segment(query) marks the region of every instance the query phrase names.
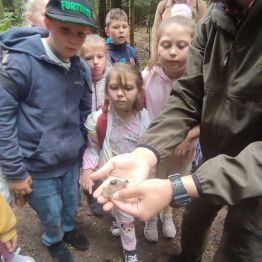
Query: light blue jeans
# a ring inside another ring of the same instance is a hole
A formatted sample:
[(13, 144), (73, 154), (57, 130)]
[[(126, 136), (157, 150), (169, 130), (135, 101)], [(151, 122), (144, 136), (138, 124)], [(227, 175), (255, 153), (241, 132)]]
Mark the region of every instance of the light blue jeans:
[(33, 178), (32, 188), (33, 192), (27, 197), (28, 202), (32, 208), (36, 211), (43, 225), (44, 232), (42, 235), (42, 241), (47, 247), (62, 240), (65, 232), (72, 231), (75, 227), (75, 222), (77, 207), (79, 206), (80, 196), (78, 183), (79, 179), (79, 163), (62, 176), (48, 179), (37, 179)]

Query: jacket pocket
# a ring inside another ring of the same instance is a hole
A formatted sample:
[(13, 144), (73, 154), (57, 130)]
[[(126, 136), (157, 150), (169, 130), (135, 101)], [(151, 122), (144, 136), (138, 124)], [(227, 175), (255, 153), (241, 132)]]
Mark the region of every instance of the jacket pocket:
[(33, 153), (28, 159), (30, 163), (30, 169), (37, 171), (41, 170), (62, 164), (68, 162), (75, 160), (79, 157), (80, 151), (84, 143), (84, 139), (79, 129), (79, 128), (72, 133), (60, 135), (47, 133), (42, 135), (39, 145)]

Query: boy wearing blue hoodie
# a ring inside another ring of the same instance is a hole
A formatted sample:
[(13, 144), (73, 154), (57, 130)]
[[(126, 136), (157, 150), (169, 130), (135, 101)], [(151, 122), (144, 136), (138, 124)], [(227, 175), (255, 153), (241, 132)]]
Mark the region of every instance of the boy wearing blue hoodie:
[(0, 35), (0, 45), (3, 50), (3, 56), (0, 66), (0, 124), (1, 128), (0, 137), (0, 162), (11, 189), (17, 197), (26, 196), (30, 205), (37, 213), (43, 225), (44, 232), (42, 236), (42, 241), (47, 247), (54, 261), (69, 262), (74, 261), (73, 257), (68, 248), (63, 244), (63, 240), (68, 242), (78, 250), (87, 250), (89, 243), (85, 236), (75, 228), (75, 216), (79, 201), (79, 161), (82, 150), (85, 146), (85, 135), (83, 131), (83, 124), (91, 110), (91, 77), (90, 72), (85, 63), (77, 54), (85, 40), (86, 36), (96, 26), (93, 16), (92, 6), (88, 0), (75, 0), (71, 1), (59, 0), (50, 0), (47, 6), (45, 16), (45, 24), (49, 34), (45, 29), (37, 28), (14, 28)]
[(112, 64), (119, 62), (129, 63), (135, 65), (139, 70), (139, 63), (134, 47), (128, 44), (127, 43), (129, 32), (128, 18), (126, 13), (124, 10), (117, 8), (113, 8), (107, 13), (106, 18), (106, 24), (105, 31), (108, 37), (107, 42), (108, 51), (109, 55), (109, 60)]

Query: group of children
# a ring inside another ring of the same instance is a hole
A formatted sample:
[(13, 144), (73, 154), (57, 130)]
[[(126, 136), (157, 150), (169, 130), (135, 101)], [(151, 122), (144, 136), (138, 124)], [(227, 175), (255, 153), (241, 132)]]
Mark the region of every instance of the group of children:
[[(92, 197), (94, 184), (90, 179), (90, 174), (103, 165), (113, 156), (134, 151), (140, 138), (152, 120), (158, 116), (168, 99), (173, 82), (184, 74), (188, 48), (194, 32), (194, 23), (192, 19), (181, 16), (176, 16), (165, 21), (159, 28), (157, 38), (157, 51), (151, 59), (147, 68), (141, 73), (134, 48), (127, 44), (128, 32), (128, 17), (122, 9), (111, 9), (107, 15), (105, 31), (108, 37), (106, 41), (92, 31), (97, 28), (91, 4), (86, 0), (65, 1), (59, 0), (42, 1), (44, 5), (48, 2), (45, 12), (40, 11), (38, 18), (45, 14), (40, 24), (35, 22), (29, 12), (23, 13), (32, 28), (16, 28), (8, 31), (0, 36), (0, 44), (3, 51), (0, 73), (0, 124), (2, 128), (0, 135), (0, 153), (1, 165), (11, 190), (18, 194), (25, 195), (28, 202), (38, 215), (43, 225), (42, 241), (55, 261), (75, 261), (64, 241), (69, 243), (78, 250), (87, 250), (89, 245), (86, 236), (75, 227), (76, 210), (79, 204), (79, 182), (95, 215), (101, 215), (101, 207)], [(160, 164), (157, 170), (152, 170), (152, 176), (164, 177), (171, 172), (179, 172), (183, 174), (190, 172), (200, 128), (195, 126), (188, 134), (184, 141), (175, 150), (171, 157)], [(119, 232), (122, 243), (124, 262), (138, 261), (136, 247), (137, 243), (134, 224), (134, 218), (114, 208), (112, 214), (113, 220), (112, 233)], [(175, 238), (176, 231), (172, 216), (172, 211), (168, 206), (160, 215), (163, 225), (163, 235), (167, 238)], [(145, 223), (145, 236), (150, 243), (158, 241), (157, 217)], [(42, 8), (34, 6), (34, 1), (27, 1), (31, 8)], [(47, 30), (34, 26), (44, 26)], [(172, 164), (176, 162), (175, 169)]]

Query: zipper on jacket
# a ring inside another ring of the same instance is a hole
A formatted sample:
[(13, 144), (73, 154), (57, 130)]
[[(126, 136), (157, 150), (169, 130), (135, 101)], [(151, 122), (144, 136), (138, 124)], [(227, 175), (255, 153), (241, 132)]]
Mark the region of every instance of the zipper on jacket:
[(97, 110), (98, 109), (97, 96), (96, 81), (94, 84), (95, 100), (95, 110)]
[(226, 52), (224, 59), (223, 65), (226, 66), (227, 66), (230, 58), (231, 52), (233, 47), (233, 43), (232, 41)]
[(226, 70), (225, 77), (223, 93), (222, 91), (221, 96), (222, 97), (219, 104), (219, 111), (218, 109), (214, 117), (214, 131), (215, 137), (218, 137), (219, 132), (219, 128), (218, 124), (222, 114), (222, 108), (224, 108), (225, 102), (227, 98), (228, 87), (230, 80), (230, 74), (233, 70), (231, 69), (234, 68), (234, 61), (230, 60), (231, 56), (232, 56), (232, 52), (234, 44), (234, 42), (232, 41), (229, 46), (226, 52), (224, 60), (224, 66), (227, 67)]

